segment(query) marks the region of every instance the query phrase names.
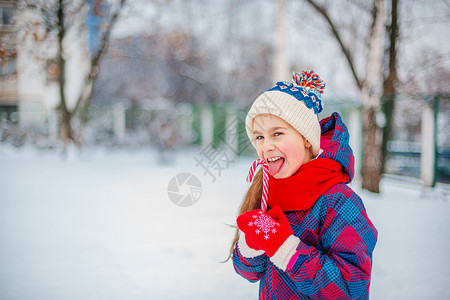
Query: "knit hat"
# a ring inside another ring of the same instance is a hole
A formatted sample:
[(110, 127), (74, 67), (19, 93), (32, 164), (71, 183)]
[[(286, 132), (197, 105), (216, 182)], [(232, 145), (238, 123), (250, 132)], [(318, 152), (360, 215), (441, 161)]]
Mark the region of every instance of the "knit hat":
[(313, 155), (316, 156), (319, 154), (321, 129), (319, 123), (318, 115), (322, 110), (322, 104), (321, 97), (325, 84), (318, 75), (311, 70), (293, 74), (293, 82), (291, 83), (282, 81), (275, 84), (275, 86), (258, 96), (252, 105), (246, 117), (246, 130), (249, 138), (256, 149), (256, 143), (253, 131), (253, 121), (256, 116), (263, 114), (271, 114), (279, 117), (288, 123), (294, 128), (311, 143)]

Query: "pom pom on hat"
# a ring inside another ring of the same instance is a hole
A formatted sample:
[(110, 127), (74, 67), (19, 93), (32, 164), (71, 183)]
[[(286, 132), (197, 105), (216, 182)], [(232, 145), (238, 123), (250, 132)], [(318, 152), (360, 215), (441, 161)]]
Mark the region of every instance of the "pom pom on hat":
[(256, 98), (246, 117), (246, 127), (247, 133), (253, 145), (256, 149), (253, 133), (253, 119), (260, 114), (272, 114), (279, 117), (287, 122), (311, 143), (313, 155), (318, 155), (320, 148), (320, 128), (318, 115), (323, 109), (321, 98), (325, 85), (318, 75), (311, 70), (294, 73), (292, 83), (282, 81), (278, 83), (273, 87)]
[(325, 83), (320, 78), (320, 77), (311, 70), (312, 71), (302, 71), (302, 73), (293, 73), (293, 79), (295, 83), (299, 86), (301, 86), (309, 89), (310, 90), (323, 94), (323, 91), (325, 87)]

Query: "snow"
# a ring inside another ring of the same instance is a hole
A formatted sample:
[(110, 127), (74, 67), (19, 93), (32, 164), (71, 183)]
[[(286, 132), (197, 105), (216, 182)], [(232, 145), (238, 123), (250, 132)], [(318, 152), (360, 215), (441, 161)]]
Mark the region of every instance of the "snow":
[[(18, 150), (0, 144), (0, 299), (257, 299), (258, 285), (249, 283), (234, 272), (231, 262), (220, 263), (226, 258), (234, 230), (227, 225), (235, 222), (236, 210), (247, 187), (245, 178), (252, 159), (238, 158), (214, 180), (196, 164), (195, 158), (202, 149), (192, 149), (171, 155), (171, 163), (161, 163), (155, 150), (126, 150), (87, 149), (81, 154), (72, 152), (64, 159), (54, 152), (25, 148)], [(450, 259), (446, 252), (450, 247), (450, 221), (449, 186), (441, 185), (433, 189), (423, 189), (418, 182), (391, 178), (383, 178), (381, 195), (360, 191), (356, 182), (353, 187), (362, 195), (369, 216), (379, 231), (379, 239), (374, 254), (371, 299), (450, 299), (450, 290), (446, 286), (450, 280)], [(189, 172), (197, 176), (202, 185), (202, 194), (197, 203), (189, 207), (178, 207), (169, 200), (167, 185), (176, 174)]]

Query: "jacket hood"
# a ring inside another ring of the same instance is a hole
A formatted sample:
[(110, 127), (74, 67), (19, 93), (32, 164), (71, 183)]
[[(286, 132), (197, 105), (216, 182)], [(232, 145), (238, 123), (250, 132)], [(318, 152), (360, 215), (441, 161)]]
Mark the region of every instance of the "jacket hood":
[(339, 163), (343, 167), (344, 171), (349, 177), (350, 182), (353, 178), (354, 174), (354, 157), (353, 152), (349, 144), (349, 135), (348, 130), (341, 117), (336, 111), (330, 116), (320, 121), (321, 133), (320, 147), (323, 151), (318, 158), (329, 158)]

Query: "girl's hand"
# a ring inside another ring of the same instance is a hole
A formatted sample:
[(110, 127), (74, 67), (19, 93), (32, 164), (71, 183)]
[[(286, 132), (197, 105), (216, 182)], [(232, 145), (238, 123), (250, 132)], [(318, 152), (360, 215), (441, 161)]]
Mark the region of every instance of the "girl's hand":
[(286, 217), (280, 207), (276, 206), (267, 213), (266, 213), (259, 209), (247, 212), (241, 215), (237, 219), (237, 224), (240, 230), (244, 232), (247, 244), (252, 248), (256, 250), (264, 250), (268, 256), (272, 257), (279, 248), (286, 240), (289, 236), (293, 235), (293, 231)]

